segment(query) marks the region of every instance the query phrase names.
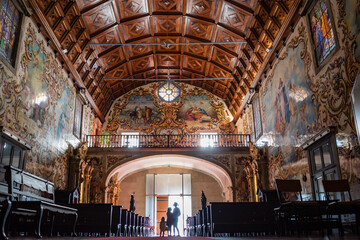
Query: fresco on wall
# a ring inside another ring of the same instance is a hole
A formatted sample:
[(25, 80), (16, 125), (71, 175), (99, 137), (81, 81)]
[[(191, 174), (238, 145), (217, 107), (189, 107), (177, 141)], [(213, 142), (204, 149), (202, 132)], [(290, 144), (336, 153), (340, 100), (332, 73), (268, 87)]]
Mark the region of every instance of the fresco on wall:
[[(344, 17), (346, 23), (349, 27), (349, 31), (352, 36), (353, 34), (353, 38), (357, 43), (357, 47), (355, 51), (357, 57), (359, 62), (360, 54), (360, 23), (360, 0), (355, 0), (357, 1), (351, 0), (346, 0), (345, 2), (345, 6), (341, 6), (345, 8)], [(355, 1), (355, 5), (354, 7), (354, 3)]]
[(119, 134), (125, 131), (137, 131), (147, 134), (174, 134), (195, 133), (202, 130), (222, 132), (228, 131), (227, 126), (232, 117), (224, 103), (222, 101), (218, 101), (216, 97), (207, 91), (185, 84), (178, 84), (181, 91), (179, 98), (173, 102), (162, 102), (157, 94), (160, 83), (152, 83), (134, 90), (117, 99), (110, 110), (103, 128), (103, 132), (110, 134)]
[[(14, 134), (20, 137), (33, 148), (26, 153), (27, 157), (25, 169), (30, 172), (55, 183), (56, 188), (65, 188), (67, 181), (67, 166), (69, 150), (77, 145), (79, 140), (75, 138), (72, 132), (72, 128), (74, 113), (75, 90), (58, 62), (55, 58), (50, 48), (46, 47), (46, 44), (42, 36), (36, 32), (34, 25), (29, 19), (26, 19), (26, 26), (21, 48), (18, 71), (15, 75), (2, 65), (0, 68), (0, 75), (1, 79), (0, 84), (0, 117), (1, 125)], [(84, 121), (89, 121), (91, 114), (88, 114)]]
[[(281, 51), (278, 62), (266, 82), (261, 88), (262, 117), (264, 125), (264, 134), (257, 143), (259, 145), (267, 143), (270, 188), (274, 187), (274, 178), (291, 179), (301, 179), (305, 190), (309, 195), (311, 191), (307, 152), (302, 150), (299, 146), (315, 134), (330, 126), (336, 126), (338, 132), (336, 136), (342, 178), (347, 179), (352, 183), (358, 182), (360, 178), (360, 154), (353, 117), (350, 95), (360, 64), (359, 55), (359, 1), (332, 1), (333, 14), (340, 46), (326, 65), (319, 69), (319, 73), (315, 73), (315, 65), (313, 61), (310, 41), (311, 33), (308, 29), (304, 17), (299, 21), (295, 31), (288, 40), (285, 48)], [(276, 89), (272, 94), (268, 89)], [(292, 77), (291, 72), (297, 75)], [(285, 65), (289, 70), (285, 69)]]
[(296, 161), (293, 146), (299, 144), (299, 141), (313, 133), (313, 124), (316, 118), (315, 107), (311, 99), (311, 93), (306, 79), (304, 67), (304, 61), (299, 57), (302, 50), (303, 52), (303, 43), (293, 47), (288, 48), (285, 59), (280, 60), (273, 73), (266, 83), (262, 101), (264, 122), (264, 135), (272, 137), (272, 144), (281, 148), (284, 154), (284, 162)]

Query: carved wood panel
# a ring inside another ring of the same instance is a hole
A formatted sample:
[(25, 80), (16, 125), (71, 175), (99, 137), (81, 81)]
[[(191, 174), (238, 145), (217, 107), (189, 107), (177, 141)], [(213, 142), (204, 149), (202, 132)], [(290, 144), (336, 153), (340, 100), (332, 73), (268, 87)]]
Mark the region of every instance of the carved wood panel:
[[(99, 108), (105, 113), (111, 104), (111, 100), (138, 86), (148, 83), (151, 79), (171, 77), (177, 78), (228, 77), (234, 77), (234, 79), (215, 81), (188, 81), (193, 85), (204, 88), (221, 97), (227, 97), (229, 104), (229, 108), (233, 114), (237, 112), (252, 82), (255, 78), (275, 40), (295, 0), (281, 0), (277, 1), (265, 0), (258, 1), (254, 0), (114, 0), (110, 1), (100, 0), (40, 0), (35, 3), (43, 11), (44, 16), (69, 59), (73, 63)], [(190, 45), (151, 46), (141, 44), (159, 43), (232, 42), (245, 41), (245, 44), (202, 45), (198, 44)], [(126, 43), (137, 43), (140, 45), (126, 46), (89, 46), (88, 43)], [(114, 78), (149, 78), (149, 81), (104, 81), (103, 77)]]

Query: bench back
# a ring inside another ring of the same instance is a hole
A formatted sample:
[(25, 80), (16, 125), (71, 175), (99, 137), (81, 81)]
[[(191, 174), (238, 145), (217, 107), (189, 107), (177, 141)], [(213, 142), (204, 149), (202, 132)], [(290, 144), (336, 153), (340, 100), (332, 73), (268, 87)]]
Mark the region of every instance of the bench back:
[[(288, 180), (276, 179), (276, 188), (278, 196), (280, 202), (284, 202), (285, 200), (283, 197), (283, 193), (288, 193), (299, 194), (301, 202), (302, 200), (302, 193), (301, 195), (302, 189), (300, 181), (301, 180)], [(298, 196), (294, 195), (295, 198), (298, 198), (296, 197)], [(291, 197), (288, 198), (291, 200)]]
[(6, 180), (8, 184), (8, 192), (11, 196), (12, 200), (24, 201), (28, 201), (39, 200), (54, 203), (55, 201), (54, 187), (54, 183), (41, 178), (29, 173), (24, 170), (19, 169), (12, 166), (5, 166), (6, 172)]
[(113, 204), (69, 204), (68, 207), (74, 208), (78, 210), (78, 219), (76, 228), (77, 232), (85, 232), (102, 233), (106, 233), (110, 234), (111, 230), (112, 222)]
[(327, 200), (331, 200), (330, 197), (331, 193), (342, 193), (347, 192), (350, 201), (352, 201), (350, 190), (350, 186), (348, 180), (324, 180), (322, 181), (326, 195)]
[(239, 202), (235, 203), (225, 202), (210, 202), (210, 212), (209, 216), (211, 224), (217, 223), (218, 224), (238, 224), (254, 222), (263, 223), (272, 223), (275, 221), (274, 208), (280, 204), (257, 202)]

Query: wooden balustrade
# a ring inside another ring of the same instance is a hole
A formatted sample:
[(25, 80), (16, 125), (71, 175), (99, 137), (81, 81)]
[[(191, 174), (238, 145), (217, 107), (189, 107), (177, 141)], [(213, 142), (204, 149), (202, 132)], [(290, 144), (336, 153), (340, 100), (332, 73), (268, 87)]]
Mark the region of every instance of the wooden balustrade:
[(246, 134), (193, 134), (191, 135), (87, 135), (86, 139), (88, 143), (88, 147), (111, 148), (186, 148), (209, 147), (248, 147), (248, 143), (250, 140), (250, 135)]

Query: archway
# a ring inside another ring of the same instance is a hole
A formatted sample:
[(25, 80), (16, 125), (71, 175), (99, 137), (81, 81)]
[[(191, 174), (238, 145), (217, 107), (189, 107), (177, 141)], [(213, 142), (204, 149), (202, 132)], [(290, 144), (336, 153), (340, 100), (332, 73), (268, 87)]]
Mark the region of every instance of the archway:
[[(224, 169), (217, 165), (206, 160), (194, 157), (182, 155), (174, 154), (163, 154), (159, 155), (155, 155), (139, 158), (122, 164), (116, 167), (110, 172), (108, 174), (105, 182), (105, 186), (108, 186), (110, 179), (117, 173), (117, 179), (119, 182), (127, 176), (142, 170), (147, 169), (167, 166), (170, 165), (176, 167), (193, 169), (202, 172), (211, 176), (219, 183), (223, 190), (224, 200), (229, 202), (233, 201), (233, 193), (232, 188), (233, 184), (230, 175)], [(106, 196), (105, 197), (105, 201), (107, 201)]]

